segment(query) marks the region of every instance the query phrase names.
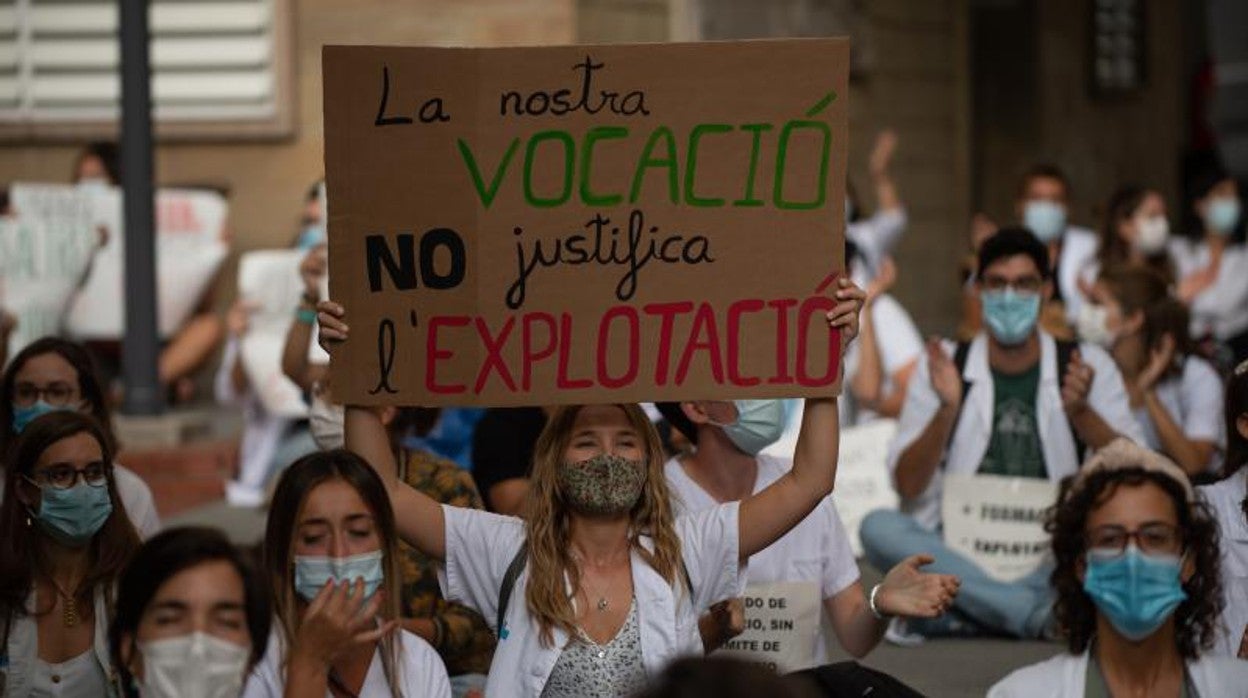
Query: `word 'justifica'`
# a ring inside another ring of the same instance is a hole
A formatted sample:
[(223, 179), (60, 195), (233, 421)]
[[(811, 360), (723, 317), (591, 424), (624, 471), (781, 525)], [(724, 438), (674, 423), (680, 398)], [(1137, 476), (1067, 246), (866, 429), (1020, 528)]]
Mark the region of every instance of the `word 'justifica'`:
[[(564, 391), (602, 387), (616, 390), (641, 383), (681, 387), (690, 380), (691, 367), (706, 366), (716, 384), (743, 387), (770, 385), (829, 386), (837, 382), (840, 359), (839, 335), (827, 327), (825, 316), (835, 305), (834, 299), (819, 295), (801, 299), (741, 299), (724, 308), (691, 301), (612, 306), (596, 317), (539, 311), (507, 315), (492, 322), (478, 315), (435, 315), (414, 327), (425, 357), (423, 390), (437, 395), (480, 394), (493, 383), (509, 393), (528, 393), (535, 388), (534, 373), (540, 366), (553, 364), (556, 388)], [(741, 360), (746, 338), (752, 346), (760, 342), (774, 344), (775, 364), (766, 375), (746, 375)], [(379, 386), (388, 386), (397, 348), (392, 320), (386, 319), (379, 324)], [(448, 372), (444, 365), (453, 363), (458, 353), (453, 347), (482, 358), (467, 371)], [(574, 342), (583, 321), (593, 323), (596, 340), (579, 344)], [(653, 375), (642, 379), (642, 346), (654, 358)], [(760, 335), (758, 320), (770, 320), (775, 328), (773, 336)], [(591, 366), (583, 375), (573, 375), (572, 366)], [(811, 347), (827, 348), (827, 352), (811, 352)]]
[[(771, 203), (776, 209), (809, 211), (826, 205), (832, 134), (829, 124), (815, 117), (837, 98), (831, 91), (801, 117), (778, 125), (769, 123), (697, 123), (684, 133), (662, 124), (637, 133), (622, 125), (598, 125), (577, 134), (563, 129), (540, 130), (524, 138), (514, 135), (499, 154), (479, 153), (465, 137), (456, 138), (456, 145), (482, 207), (490, 209), (506, 181), (513, 161), (524, 143), (519, 185), (525, 202), (533, 208), (555, 208), (576, 200), (585, 206), (606, 207), (640, 202), (645, 185), (657, 179), (670, 203), (696, 207), (761, 207)], [(708, 191), (698, 172), (703, 149), (732, 154), (731, 168), (740, 172), (739, 180), (716, 172), (713, 179), (733, 184), (720, 184), (721, 191)], [(596, 153), (607, 148), (624, 149), (626, 161), (636, 165), (613, 173), (615, 181), (595, 184)], [(812, 181), (796, 181), (790, 170), (801, 172), (801, 160), (814, 158), (819, 165)], [(534, 173), (554, 173), (553, 184), (538, 188)], [(774, 154), (770, 160), (762, 163), (765, 140)]]
[(657, 225), (647, 228), (642, 210), (633, 210), (629, 217), (627, 231), (611, 224), (611, 219), (598, 213), (584, 225), (587, 234), (578, 233), (544, 242), (541, 238), (532, 240), (532, 248), (526, 260), (523, 228), (517, 226), (513, 231), (516, 236), (517, 277), (506, 292), (506, 305), (514, 311), (525, 303), (527, 281), (537, 267), (576, 266), (584, 264), (615, 265), (627, 267), (616, 287), (616, 299), (626, 302), (635, 295), (638, 283), (638, 272), (652, 260), (668, 264), (685, 264), (692, 265), (715, 263), (710, 251), (710, 241), (703, 235), (694, 235), (686, 238), (678, 234), (660, 235)]

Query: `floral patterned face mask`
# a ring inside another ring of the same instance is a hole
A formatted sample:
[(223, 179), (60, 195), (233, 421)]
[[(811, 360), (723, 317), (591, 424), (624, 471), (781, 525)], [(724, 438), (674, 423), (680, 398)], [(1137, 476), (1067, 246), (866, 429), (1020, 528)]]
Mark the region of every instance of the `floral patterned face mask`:
[(583, 461), (560, 464), (557, 470), (557, 482), (560, 490), (575, 512), (595, 516), (608, 516), (626, 513), (636, 504), (641, 495), (646, 479), (645, 465), (643, 461), (626, 459), (612, 454), (601, 454)]

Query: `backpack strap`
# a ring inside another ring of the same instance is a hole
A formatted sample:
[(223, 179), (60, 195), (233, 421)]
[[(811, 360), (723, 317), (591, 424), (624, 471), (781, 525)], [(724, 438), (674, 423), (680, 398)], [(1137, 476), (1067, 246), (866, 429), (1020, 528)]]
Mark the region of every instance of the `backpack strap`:
[[(953, 362), (961, 380), (961, 394), (962, 398), (959, 402), (958, 410), (953, 422), (948, 441), (945, 445), (946, 453), (957, 430), (965, 403), (965, 398), (971, 388), (971, 382), (965, 378), (965, 370), (971, 344), (967, 342), (960, 342), (956, 345)], [(941, 458), (941, 468), (945, 467), (945, 459)]]
[(510, 563), (504, 575), (500, 588), (497, 611), (496, 626), (496, 634), (500, 640), (507, 638), (507, 631), (504, 625), (506, 611), (517, 580), (527, 564), (528, 544), (526, 539), (522, 544)]
[[(1078, 342), (1066, 340), (1055, 340), (1057, 357), (1057, 377), (1060, 393), (1060, 387), (1063, 380), (1073, 359), (1073, 354), (1078, 348)], [(1067, 422), (1075, 445), (1078, 465), (1082, 465), (1086, 454), (1087, 448), (1086, 444), (1081, 440), (1073, 423), (1067, 414)]]
[[(506, 611), (516, 583), (527, 563), (528, 546), (527, 539), (521, 546), (509, 564), (505, 572), (499, 592), (496, 621), (496, 634), (500, 640), (506, 639), (508, 632), (504, 626)], [(686, 565), (682, 557), (681, 566), (686, 588), (692, 599), (694, 591), (692, 582)]]

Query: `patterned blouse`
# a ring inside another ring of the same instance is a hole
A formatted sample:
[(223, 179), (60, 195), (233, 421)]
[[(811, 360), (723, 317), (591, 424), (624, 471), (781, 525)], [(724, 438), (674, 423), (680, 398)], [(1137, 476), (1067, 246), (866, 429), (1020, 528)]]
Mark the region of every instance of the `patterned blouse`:
[(542, 698), (612, 698), (630, 695), (645, 687), (646, 677), (641, 651), (638, 615), (634, 598), (625, 623), (610, 642), (600, 645), (581, 632), (564, 647), (543, 689)]
[[(494, 635), (481, 615), (463, 605), (448, 601), (442, 597), (437, 578), (436, 561), (400, 541), (400, 565), (402, 580), (402, 609), (405, 617), (431, 619), (436, 627), (436, 642), (431, 643), (444, 661), (451, 676), (472, 673), (488, 674), (495, 643)], [(470, 474), (453, 462), (422, 451), (404, 451), (400, 458), (400, 476), (409, 485), (441, 503), (454, 506), (482, 510), (484, 505)]]

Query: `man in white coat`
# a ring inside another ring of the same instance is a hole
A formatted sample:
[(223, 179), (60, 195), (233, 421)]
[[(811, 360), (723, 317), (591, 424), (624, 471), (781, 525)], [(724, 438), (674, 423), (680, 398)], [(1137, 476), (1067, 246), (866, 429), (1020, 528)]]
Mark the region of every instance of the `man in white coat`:
[(1121, 436), (1140, 440), (1139, 428), (1131, 413), (1122, 378), (1110, 355), (1093, 345), (1060, 343), (1037, 327), (1041, 304), (1051, 296), (1053, 286), (1047, 248), (1025, 228), (1003, 229), (985, 241), (979, 249), (977, 289), (984, 309), (985, 330), (965, 346), (932, 340), (912, 380), (888, 460), (903, 511), (876, 511), (864, 519), (860, 533), (867, 558), (879, 569), (888, 569), (910, 555), (924, 553), (936, 557), (932, 572), (957, 575), (963, 582), (952, 613), (937, 622), (912, 624), (910, 628), (926, 635), (985, 631), (1023, 637), (1042, 637), (1050, 632), (1053, 597), (1047, 581), (1048, 565), (1015, 582), (1000, 582), (975, 563), (951, 549), (942, 538), (941, 503), (945, 473), (953, 473), (1046, 479), (1054, 483), (1076, 472), (1083, 456)]

